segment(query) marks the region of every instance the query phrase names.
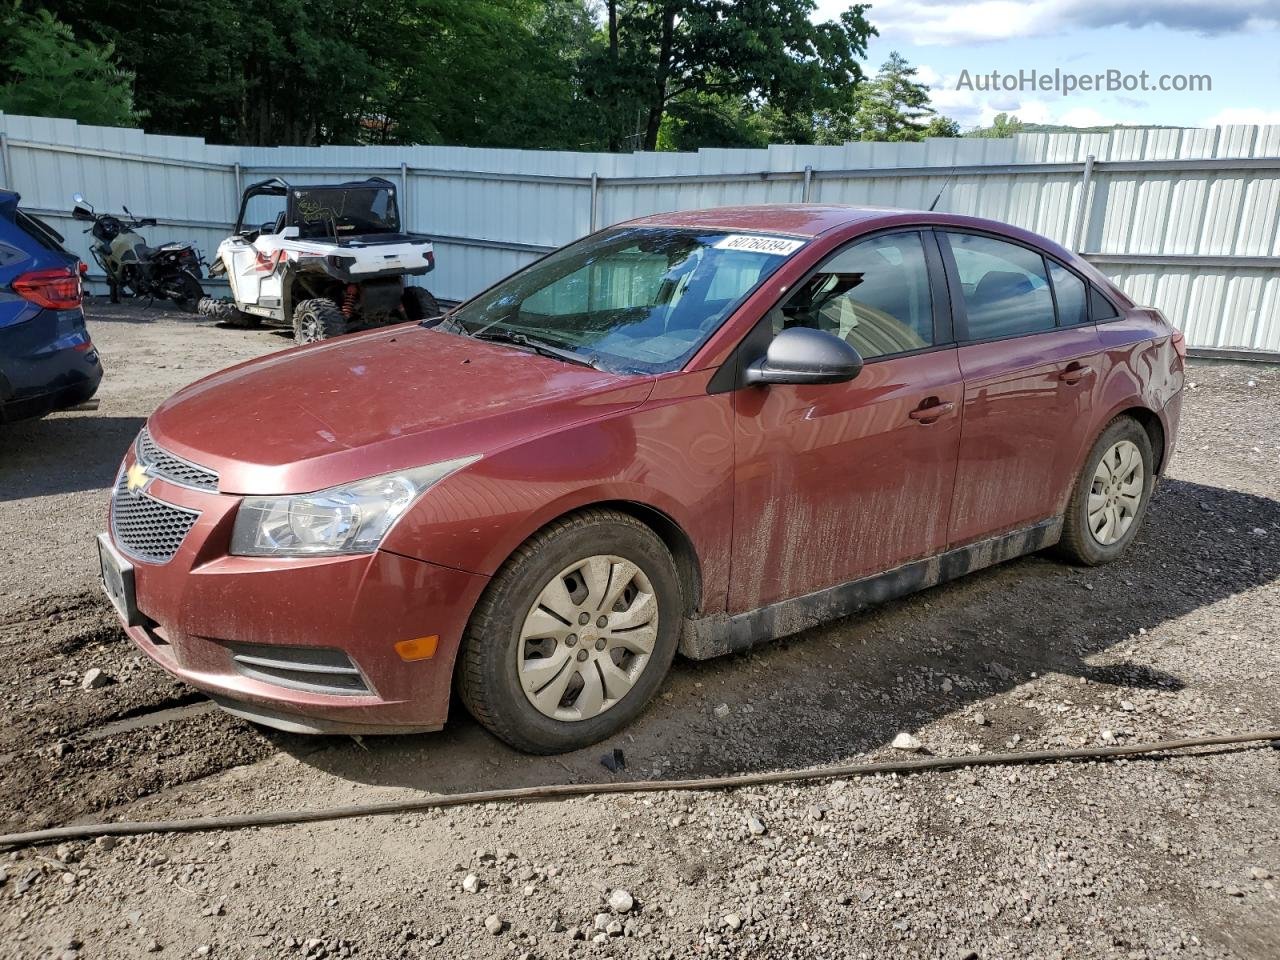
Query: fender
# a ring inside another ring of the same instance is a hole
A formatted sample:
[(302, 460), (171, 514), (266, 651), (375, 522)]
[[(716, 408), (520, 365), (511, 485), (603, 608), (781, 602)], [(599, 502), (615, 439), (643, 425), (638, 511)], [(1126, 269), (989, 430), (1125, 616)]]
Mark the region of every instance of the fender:
[[(679, 528), (693, 548), (700, 577), (701, 605), (704, 611), (723, 611), (727, 602), (732, 530), (733, 465), (731, 395), (705, 395), (706, 373), (681, 376), (678, 388), (660, 388), (664, 396), (607, 416), (566, 426), (491, 454), (431, 488), (388, 534), (382, 549), (472, 573), (491, 577), (514, 551), (537, 530), (566, 513), (599, 504), (625, 502), (658, 513)], [(637, 455), (637, 438), (664, 437), (662, 458)], [(720, 422), (716, 440), (707, 435), (706, 423)], [(689, 409), (692, 403), (707, 409), (695, 416)], [(692, 394), (681, 403), (672, 402), (676, 394)]]

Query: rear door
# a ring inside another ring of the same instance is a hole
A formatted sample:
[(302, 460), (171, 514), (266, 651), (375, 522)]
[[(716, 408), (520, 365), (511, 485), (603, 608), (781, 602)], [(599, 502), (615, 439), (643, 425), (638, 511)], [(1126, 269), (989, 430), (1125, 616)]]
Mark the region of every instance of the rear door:
[(927, 229), (897, 231), (855, 241), (830, 256), (762, 321), (750, 340), (761, 354), (771, 338), (787, 326), (807, 326), (829, 331), (856, 346), (866, 362), (862, 373), (849, 383), (821, 385), (773, 385), (740, 389), (735, 396), (735, 487), (730, 610), (740, 612), (852, 580), (944, 549), (960, 432), (961, 377), (951, 335), (945, 283), (934, 233)]
[(1076, 469), (1079, 452), (1092, 423), (1094, 395), (1103, 358), (1095, 326), (1089, 323), (1084, 282), (1073, 272), (1032, 247), (981, 233), (940, 231), (951, 289), (964, 389), (963, 426), (951, 516), (950, 543), (956, 545), (1031, 524), (1058, 514)]

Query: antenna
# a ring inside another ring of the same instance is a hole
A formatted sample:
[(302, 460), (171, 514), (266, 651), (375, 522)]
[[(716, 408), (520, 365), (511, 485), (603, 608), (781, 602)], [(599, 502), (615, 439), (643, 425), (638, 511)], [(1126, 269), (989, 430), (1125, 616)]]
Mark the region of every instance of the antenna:
[(955, 174), (954, 167), (952, 169), (932, 202), (928, 208), (930, 212), (934, 211), (943, 194), (954, 178)]

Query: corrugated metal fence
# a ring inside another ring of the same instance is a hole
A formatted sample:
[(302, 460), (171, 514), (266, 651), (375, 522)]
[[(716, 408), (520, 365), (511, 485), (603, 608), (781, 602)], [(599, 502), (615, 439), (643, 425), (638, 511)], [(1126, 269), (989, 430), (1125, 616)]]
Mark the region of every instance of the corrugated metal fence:
[(81, 126), (71, 121), (0, 114), (0, 183), (22, 193), (24, 205), (48, 218), (86, 258), (89, 247), (69, 213), (72, 193), (80, 191), (99, 208), (160, 218), (148, 240), (194, 239), (209, 256), (235, 219), (240, 190), (247, 183), (274, 175), (297, 181), (330, 182), (378, 173), (401, 184), (402, 216), (408, 228), (436, 238), (438, 268), (426, 283), (442, 299), (461, 300), (548, 250), (599, 227), (662, 210), (731, 204), (806, 201), (926, 208), (942, 190), (938, 209), (1007, 221), (1046, 235), (1092, 259), (1137, 301), (1159, 307), (1182, 329), (1193, 347), (1280, 354), (1280, 126), (1126, 130), (1103, 134), (1024, 134), (1008, 140), (940, 139), (917, 144), (857, 143), (828, 147), (781, 145), (759, 150), (706, 149), (694, 154), (608, 154), (439, 147), (231, 147), (125, 129)]

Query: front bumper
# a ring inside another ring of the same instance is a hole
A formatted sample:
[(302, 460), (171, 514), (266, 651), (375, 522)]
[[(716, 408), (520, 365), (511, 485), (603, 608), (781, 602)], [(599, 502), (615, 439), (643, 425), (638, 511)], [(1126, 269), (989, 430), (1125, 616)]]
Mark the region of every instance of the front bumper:
[[(409, 732), (441, 728), (447, 718), (453, 662), (467, 620), (487, 578), (381, 551), (366, 555), (298, 559), (234, 557), (226, 554), (240, 497), (192, 489), (155, 478), (141, 492), (146, 496), (199, 514), (170, 560), (151, 564), (128, 552), (113, 533), (111, 543), (133, 565), (137, 622), (124, 628), (140, 649), (170, 674), (207, 693), (231, 712), (264, 724), (298, 732), (337, 733)], [(406, 661), (395, 651), (397, 642), (432, 635), (438, 636), (435, 655), (428, 659)]]

